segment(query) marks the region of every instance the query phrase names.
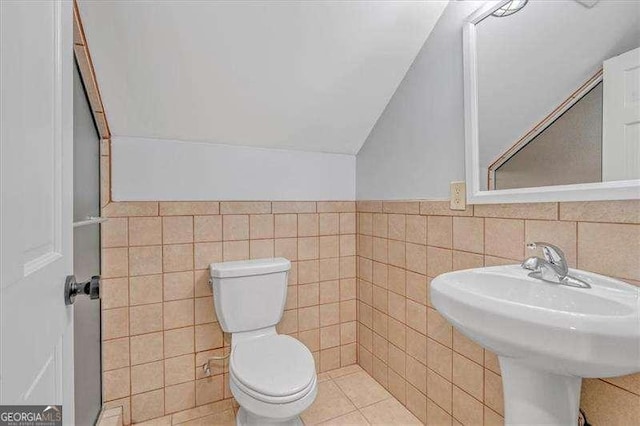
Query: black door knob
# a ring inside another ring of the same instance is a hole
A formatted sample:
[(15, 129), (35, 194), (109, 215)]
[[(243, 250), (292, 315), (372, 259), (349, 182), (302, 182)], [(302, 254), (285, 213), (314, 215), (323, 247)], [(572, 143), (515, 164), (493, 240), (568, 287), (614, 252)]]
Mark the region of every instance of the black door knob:
[(90, 299), (100, 299), (100, 276), (94, 276), (88, 281), (82, 283), (78, 283), (74, 275), (71, 275), (66, 277), (64, 293), (65, 304), (69, 305), (73, 304), (77, 295), (82, 294), (89, 296)]

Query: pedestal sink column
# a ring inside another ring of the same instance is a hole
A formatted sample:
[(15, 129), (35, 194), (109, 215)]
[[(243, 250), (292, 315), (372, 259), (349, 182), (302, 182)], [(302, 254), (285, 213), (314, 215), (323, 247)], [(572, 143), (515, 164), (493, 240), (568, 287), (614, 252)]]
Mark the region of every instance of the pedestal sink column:
[(582, 378), (578, 377), (558, 375), (530, 367), (512, 358), (499, 357), (504, 391), (505, 419), (505, 425), (525, 425), (538, 424), (564, 426), (577, 425), (578, 420), (580, 393)]

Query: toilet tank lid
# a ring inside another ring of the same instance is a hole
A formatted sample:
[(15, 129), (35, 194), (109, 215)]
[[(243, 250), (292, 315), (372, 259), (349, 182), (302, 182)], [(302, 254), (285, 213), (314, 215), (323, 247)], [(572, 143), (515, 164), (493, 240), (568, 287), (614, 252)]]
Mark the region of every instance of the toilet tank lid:
[(214, 263), (210, 264), (210, 273), (212, 277), (217, 278), (237, 277), (259, 275), (287, 271), (291, 268), (291, 262), (285, 258), (267, 258), (265, 259), (260, 259)]

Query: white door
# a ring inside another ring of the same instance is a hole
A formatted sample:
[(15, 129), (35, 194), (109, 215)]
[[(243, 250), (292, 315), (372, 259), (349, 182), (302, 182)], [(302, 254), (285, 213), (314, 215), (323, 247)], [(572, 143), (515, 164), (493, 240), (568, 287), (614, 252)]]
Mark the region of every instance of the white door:
[(65, 306), (63, 291), (66, 275), (72, 274), (72, 156), (73, 152), (72, 91), (72, 5), (70, 0), (0, 0), (1, 133), (0, 148), (0, 185), (1, 189), (0, 222), (1, 241), (0, 270), (0, 404), (63, 405), (63, 424), (73, 424), (73, 311), (71, 306)]
[(603, 145), (602, 149), (603, 163), (603, 181), (640, 179), (640, 47), (605, 61), (603, 67)]

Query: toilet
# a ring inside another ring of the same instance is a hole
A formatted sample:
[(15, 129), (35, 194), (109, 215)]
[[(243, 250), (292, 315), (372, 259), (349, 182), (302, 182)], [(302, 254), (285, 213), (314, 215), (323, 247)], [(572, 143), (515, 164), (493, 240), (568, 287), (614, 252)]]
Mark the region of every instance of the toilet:
[(231, 352), (229, 360), (229, 383), (231, 391), (240, 406), (236, 419), (237, 425), (303, 425), (299, 415), (312, 404), (317, 394), (317, 379), (314, 359), (308, 348), (295, 338), (277, 333), (276, 325), (282, 318), (287, 294), (288, 276), (291, 265), (289, 260), (281, 258), (214, 263), (210, 265), (210, 270), (215, 308), (222, 330), (231, 334)]

